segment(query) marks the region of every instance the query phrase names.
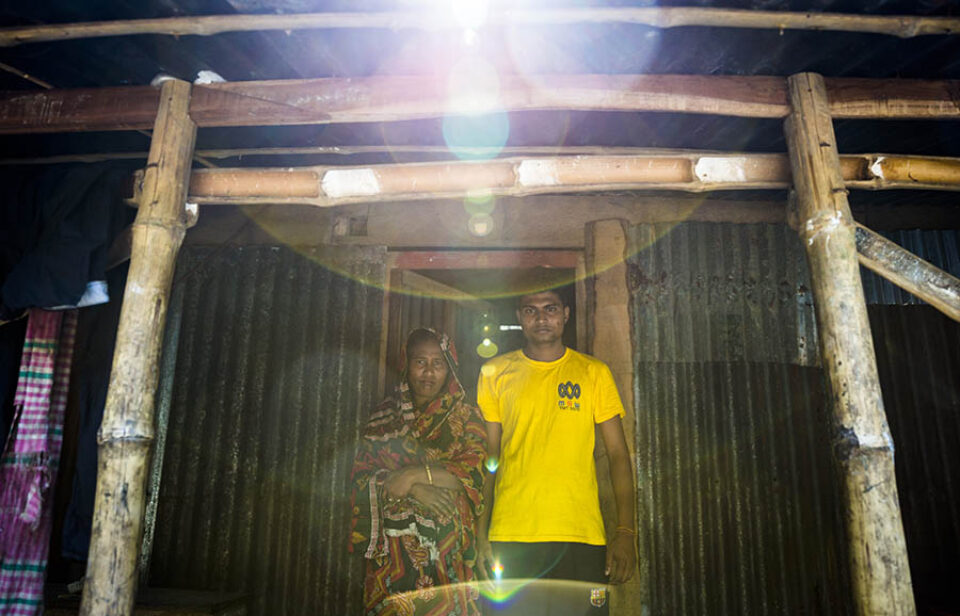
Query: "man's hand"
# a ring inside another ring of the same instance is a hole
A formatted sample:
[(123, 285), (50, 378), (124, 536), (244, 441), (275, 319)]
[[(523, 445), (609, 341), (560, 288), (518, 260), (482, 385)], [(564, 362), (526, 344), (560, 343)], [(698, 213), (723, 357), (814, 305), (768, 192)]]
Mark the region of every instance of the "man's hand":
[(636, 558), (634, 542), (634, 535), (625, 532), (617, 531), (607, 546), (606, 559), (606, 568), (605, 572), (608, 576), (610, 584), (621, 584), (629, 580), (633, 575), (636, 569)]
[(478, 529), (476, 540), (477, 542), (477, 557), (476, 566), (479, 577), (483, 581), (491, 581), (490, 573), (493, 569), (495, 562), (490, 541), (486, 529)]
[(417, 483), (409, 491), (409, 496), (417, 501), (433, 512), (443, 517), (452, 518), (457, 514), (455, 496), (450, 490), (425, 484)]

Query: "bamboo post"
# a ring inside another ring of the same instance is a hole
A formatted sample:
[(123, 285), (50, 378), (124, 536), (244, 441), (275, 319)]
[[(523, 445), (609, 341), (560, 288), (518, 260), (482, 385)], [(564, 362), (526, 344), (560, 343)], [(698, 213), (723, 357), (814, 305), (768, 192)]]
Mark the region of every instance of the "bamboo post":
[(856, 241), (860, 263), (872, 271), (930, 304), (955, 321), (960, 321), (960, 280), (923, 259), (906, 250), (863, 225), (856, 224)]
[(893, 444), (883, 406), (874, 351), (860, 276), (853, 221), (848, 204), (823, 78), (818, 74), (804, 73), (789, 77), (788, 83), (792, 112), (784, 122), (798, 206), (800, 234), (806, 247), (812, 282), (823, 365), (829, 385), (834, 426), (834, 449), (845, 488), (845, 512), (854, 598), (858, 615), (902, 615), (915, 613), (910, 573), (894, 472)]
[(154, 398), (158, 381), (158, 361), (175, 261), (188, 222), (184, 206), (197, 127), (188, 115), (191, 88), (189, 83), (173, 79), (163, 83), (139, 208), (133, 231), (131, 263), (125, 290), (104, 417), (98, 434), (99, 450), (98, 478), (89, 558), (80, 614), (84, 616), (125, 616), (132, 613), (137, 581), (137, 555), (140, 545), (145, 505), (145, 485), (150, 449), (154, 436)]
[[(626, 413), (622, 424), (632, 460), (636, 461), (636, 446), (634, 392), (634, 370), (627, 263), (629, 248), (628, 220), (608, 219), (589, 223), (585, 229), (585, 244), (584, 267), (593, 284), (592, 305), (588, 310), (592, 319), (588, 326), (592, 353), (607, 364), (612, 373)], [(610, 599), (610, 611), (613, 615), (640, 613), (649, 600), (646, 583), (649, 579), (649, 564), (644, 556), (646, 537), (637, 536), (639, 574), (623, 585), (613, 587)], [(616, 521), (613, 490), (608, 475), (606, 460), (598, 460), (598, 482), (605, 511)], [(639, 510), (636, 506), (635, 517)]]

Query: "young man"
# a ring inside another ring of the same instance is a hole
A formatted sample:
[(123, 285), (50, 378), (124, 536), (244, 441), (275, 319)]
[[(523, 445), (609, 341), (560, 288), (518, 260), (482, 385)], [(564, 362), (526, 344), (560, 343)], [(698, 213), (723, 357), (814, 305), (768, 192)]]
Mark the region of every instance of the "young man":
[[(492, 359), (483, 366), (478, 385), (478, 403), (487, 424), (488, 474), (484, 487), (487, 506), (478, 523), (479, 575), (507, 579), (576, 580), (579, 584), (541, 582), (528, 586), (503, 602), (492, 601), (493, 614), (607, 614), (606, 584), (621, 584), (630, 578), (636, 569), (634, 511), (635, 497), (630, 460), (621, 422), (624, 412), (610, 369), (599, 360), (564, 347), (561, 337), (570, 312), (557, 291), (547, 291), (521, 296), (517, 313), (525, 339), (524, 348)], [(617, 506), (617, 518), (612, 535), (606, 535), (600, 510), (594, 456), (596, 424), (606, 447)]]

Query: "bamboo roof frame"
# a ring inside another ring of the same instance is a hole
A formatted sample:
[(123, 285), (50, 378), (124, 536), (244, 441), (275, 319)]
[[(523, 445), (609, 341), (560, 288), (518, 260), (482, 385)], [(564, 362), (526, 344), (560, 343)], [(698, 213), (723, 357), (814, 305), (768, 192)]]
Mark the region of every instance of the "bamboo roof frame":
[[(901, 15), (887, 16), (834, 13), (773, 11), (700, 7), (592, 7), (584, 8), (518, 9), (495, 11), (490, 14), (487, 23), (496, 26), (594, 24), (603, 23), (639, 24), (663, 29), (688, 26), (789, 30), (839, 31), (883, 34), (906, 38), (929, 35), (950, 35), (960, 32), (960, 18)], [(436, 11), (396, 11), (376, 13), (332, 12), (267, 15), (236, 14), (35, 25), (0, 29), (0, 48), (32, 43), (91, 38), (152, 34), (176, 36), (206, 36), (229, 32), (343, 29), (435, 30), (465, 27), (452, 16), (438, 15)]]

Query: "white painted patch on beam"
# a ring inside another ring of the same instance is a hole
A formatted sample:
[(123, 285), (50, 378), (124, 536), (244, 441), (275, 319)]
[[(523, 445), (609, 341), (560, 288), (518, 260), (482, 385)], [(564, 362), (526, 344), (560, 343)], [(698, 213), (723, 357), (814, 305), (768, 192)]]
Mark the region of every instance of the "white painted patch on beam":
[[(831, 232), (841, 224), (841, 215), (839, 211), (833, 211), (831, 212), (822, 212), (811, 219), (807, 220), (805, 227), (808, 245), (812, 246), (816, 238), (823, 232)], [(828, 240), (830, 235), (827, 235)]]
[(526, 187), (553, 186), (560, 184), (557, 175), (557, 167), (555, 161), (543, 160), (525, 160), (520, 162), (517, 168), (517, 177), (520, 185)]
[(326, 171), (321, 182), (321, 188), (328, 197), (335, 198), (378, 195), (382, 190), (377, 176), (372, 168), (361, 168), (359, 169), (334, 169)]
[(696, 160), (694, 172), (699, 181), (712, 183), (723, 182), (743, 182), (747, 180), (745, 172), (746, 158), (742, 157), (702, 157)]
[(883, 166), (882, 164), (885, 159), (886, 158), (881, 156), (876, 159), (871, 165), (869, 169), (872, 175), (876, 178), (881, 179), (885, 179), (884, 176)]

